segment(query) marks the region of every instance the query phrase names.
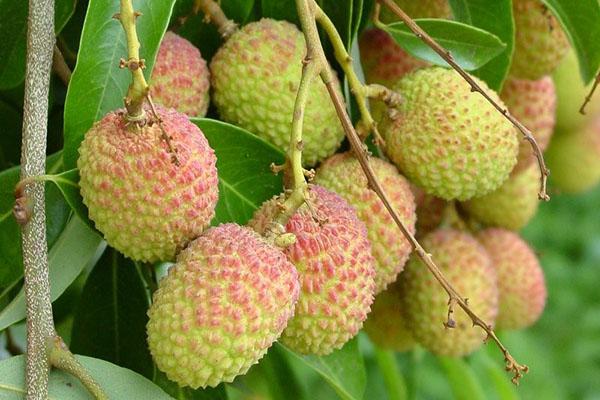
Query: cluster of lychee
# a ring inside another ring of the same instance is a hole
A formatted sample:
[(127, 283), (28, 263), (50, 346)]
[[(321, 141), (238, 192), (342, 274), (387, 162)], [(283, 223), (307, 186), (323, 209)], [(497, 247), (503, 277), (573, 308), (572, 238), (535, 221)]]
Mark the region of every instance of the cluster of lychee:
[[(417, 342), (437, 354), (465, 355), (479, 347), (485, 336), (461, 310), (454, 310), (455, 329), (444, 329), (448, 298), (416, 256), (410, 259), (412, 248), (368, 184), (353, 153), (335, 153), (343, 140), (343, 131), (324, 85), (318, 79), (312, 84), (304, 117), (303, 163), (318, 168), (305, 202), (281, 228), (295, 238), (284, 246), (268, 238), (274, 219), (281, 211), (285, 193), (263, 203), (247, 226), (229, 223), (209, 228), (218, 198), (217, 158), (200, 129), (187, 116), (205, 116), (211, 99), (220, 117), (286, 149), (306, 46), (302, 33), (291, 23), (264, 19), (242, 27), (222, 45), (208, 67), (196, 48), (172, 32), (165, 35), (152, 76), (151, 93), (157, 104), (158, 120), (150, 118), (145, 125), (130, 124), (123, 109), (108, 114), (88, 131), (79, 151), (80, 188), (90, 216), (109, 244), (132, 259), (144, 262), (176, 261), (154, 294), (147, 327), (149, 348), (158, 367), (180, 385), (198, 388), (231, 381), (259, 361), (277, 339), (298, 353), (324, 355), (342, 347), (363, 327), (378, 345), (406, 351)], [(390, 111), (379, 105), (378, 119), (389, 161), (371, 157), (372, 167), (408, 232), (423, 237), (423, 245), (475, 313), (499, 328), (516, 329), (532, 325), (542, 313), (546, 295), (543, 274), (534, 252), (515, 232), (535, 214), (538, 171), (529, 147), (520, 145), (516, 129), (454, 71), (429, 65), (404, 53), (384, 31), (367, 30), (359, 41), (368, 82), (384, 83), (402, 95), (402, 105)], [(547, 30), (550, 16), (538, 0), (514, 0), (517, 20), (517, 49), (512, 76), (499, 96), (476, 79), (497, 103), (504, 105), (533, 131), (544, 149), (554, 126), (555, 89), (549, 74), (568, 47), (560, 28)], [(434, 0), (422, 16), (417, 6), (412, 16), (451, 17), (446, 1)], [(544, 45), (543, 59), (521, 61), (541, 54), (528, 52), (522, 41)], [(475, 233), (467, 230), (472, 221), (483, 229)]]

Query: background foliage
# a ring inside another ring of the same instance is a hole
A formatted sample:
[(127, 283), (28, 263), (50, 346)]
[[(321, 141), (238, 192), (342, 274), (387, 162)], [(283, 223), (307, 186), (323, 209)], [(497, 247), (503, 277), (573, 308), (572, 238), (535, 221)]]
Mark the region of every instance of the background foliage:
[[(76, 150), (85, 131), (107, 111), (120, 107), (130, 76), (118, 68), (118, 60), (127, 54), (121, 25), (110, 17), (119, 10), (117, 0), (56, 0), (56, 30), (60, 47), (74, 72), (68, 89), (54, 76), (51, 85), (47, 172), (55, 175), (47, 185), (48, 240), (52, 296), (57, 327), (74, 352), (90, 357), (80, 359), (117, 398), (169, 398), (164, 392), (181, 399), (401, 399), (405, 398), (514, 399), (593, 399), (600, 391), (600, 292), (596, 289), (600, 254), (600, 188), (581, 197), (555, 195), (550, 203), (542, 205), (534, 221), (522, 233), (539, 253), (547, 278), (550, 293), (546, 312), (536, 326), (523, 332), (501, 334), (515, 356), (533, 368), (517, 390), (510, 384), (497, 349), (491, 345), (464, 359), (437, 358), (420, 349), (400, 355), (376, 349), (363, 334), (328, 357), (302, 357), (277, 344), (246, 376), (212, 390), (196, 391), (178, 388), (153, 366), (145, 342), (145, 325), (153, 274), (164, 275), (167, 265), (141, 265), (126, 259), (107, 246), (89, 222), (77, 190)], [(0, 113), (0, 334), (0, 384), (0, 398), (19, 398), (23, 385), (23, 357), (10, 357), (4, 349), (8, 337), (24, 349), (24, 306), (19, 231), (12, 217), (13, 189), (19, 174), (27, 1), (0, 0)], [(214, 224), (230, 221), (245, 223), (261, 202), (281, 190), (281, 178), (270, 174), (269, 163), (283, 161), (283, 153), (242, 129), (216, 120), (215, 110), (210, 110), (208, 118), (193, 120), (202, 129), (218, 156), (220, 198)], [(449, 0), (457, 21), (425, 20), (418, 23), (452, 52), (459, 63), (497, 90), (501, 87), (511, 62), (514, 36), (510, 0)], [(149, 78), (160, 40), (166, 28), (173, 29), (199, 47), (204, 57), (209, 60), (222, 42), (214, 27), (202, 22), (203, 15), (191, 15), (193, 0), (135, 0), (133, 6), (144, 14), (137, 22)], [(578, 54), (583, 79), (590, 82), (600, 63), (600, 7), (597, 0), (544, 0), (562, 22)], [(367, 23), (373, 0), (322, 0), (318, 1), (333, 20), (353, 56), (358, 60), (354, 38)], [(242, 25), (265, 16), (297, 22), (293, 0), (221, 0), (225, 13)], [(387, 28), (410, 53), (440, 64), (441, 60), (398, 23)], [(80, 398), (77, 383), (57, 372), (51, 382), (51, 393), (59, 399)]]

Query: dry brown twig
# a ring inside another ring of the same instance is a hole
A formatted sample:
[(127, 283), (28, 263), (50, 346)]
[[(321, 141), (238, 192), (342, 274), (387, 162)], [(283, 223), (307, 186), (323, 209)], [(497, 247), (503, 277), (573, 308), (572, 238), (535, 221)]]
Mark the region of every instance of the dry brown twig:
[(594, 81), (593, 85), (585, 99), (584, 102), (580, 108), (579, 113), (585, 115), (585, 108), (587, 105), (591, 100), (597, 87), (600, 83), (600, 72), (598, 72)]
[(497, 103), (475, 82), (473, 78), (456, 63), (451, 53), (441, 46), (423, 30), (392, 0), (377, 0), (375, 15), (377, 15), (379, 9), (382, 4), (389, 8), (416, 36), (424, 42), (452, 67), (458, 73), (468, 82), (471, 87), (471, 91), (480, 93), (495, 109), (503, 115), (521, 132), (524, 137), (530, 144), (538, 163), (540, 171), (540, 189), (538, 195), (540, 200), (548, 201), (550, 198), (547, 192), (547, 182), (549, 170), (546, 166), (541, 149), (530, 130), (510, 114), (508, 110)]
[[(474, 326), (478, 326), (486, 332), (488, 338), (492, 338), (502, 352), (506, 363), (506, 370), (514, 372), (513, 381), (516, 385), (520, 377), (527, 371), (528, 367), (517, 363), (495, 334), (491, 326), (484, 321), (469, 308), (467, 301), (456, 291), (433, 261), (430, 254), (426, 252), (412, 234), (404, 226), (397, 212), (391, 205), (386, 193), (377, 179), (369, 162), (369, 154), (364, 144), (355, 130), (345, 108), (343, 99), (339, 97), (332, 80), (332, 74), (327, 62), (318, 33), (316, 23), (328, 18), (314, 0), (297, 0), (296, 2), (301, 24), (307, 43), (307, 59), (311, 60), (325, 84), (350, 144), (366, 176), (369, 186), (379, 197), (405, 238), (410, 242), (413, 249), (447, 293), (449, 297), (449, 307), (457, 303), (471, 319)], [(453, 324), (448, 320), (447, 325)]]

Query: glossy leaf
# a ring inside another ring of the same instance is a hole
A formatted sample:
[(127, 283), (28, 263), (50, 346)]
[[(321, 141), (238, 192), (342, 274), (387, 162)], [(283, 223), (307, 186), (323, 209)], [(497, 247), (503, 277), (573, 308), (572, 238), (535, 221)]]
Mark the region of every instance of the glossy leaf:
[[(496, 36), (481, 29), (457, 22), (437, 19), (417, 19), (418, 25), (443, 47), (451, 52), (456, 62), (463, 68), (470, 71), (481, 67), (505, 50), (506, 45)], [(447, 66), (446, 62), (426, 44), (412, 33), (404, 23), (398, 22), (387, 25), (386, 29), (405, 50), (416, 57), (423, 59), (437, 65)]]
[(332, 354), (320, 357), (316, 356), (302, 356), (290, 350), (286, 347), (280, 344), (275, 345), (286, 350), (288, 354), (302, 361), (308, 366), (320, 374), (342, 399), (349, 400), (355, 400), (362, 399), (366, 385), (366, 373), (364, 363), (358, 347), (358, 339), (355, 338), (344, 345), (342, 349), (334, 351)]
[[(153, 383), (142, 376), (128, 369), (120, 367), (105, 361), (89, 357), (75, 355), (77, 359), (105, 391), (109, 399), (146, 400), (171, 400), (173, 399)], [(25, 362), (25, 356), (16, 356), (0, 362), (0, 397), (4, 400), (20, 400), (24, 398), (25, 390), (24, 378)], [(71, 375), (53, 368), (50, 375), (49, 390), (49, 400), (77, 400), (93, 398), (78, 380)]]
[[(123, 100), (132, 76), (128, 71), (119, 68), (119, 60), (127, 57), (125, 34), (119, 21), (111, 17), (120, 10), (118, 2), (110, 2), (103, 0), (90, 0), (83, 28), (77, 64), (73, 72), (66, 98), (64, 120), (64, 161), (67, 169), (75, 168), (78, 155), (77, 150), (84, 135), (94, 122), (100, 119), (109, 111), (123, 107)], [(145, 59), (146, 67), (144, 71), (146, 78), (150, 76), (160, 41), (167, 27), (173, 6), (175, 0), (152, 1), (148, 0), (138, 0), (133, 2), (134, 8), (143, 14), (137, 19), (136, 27), (138, 35), (141, 39), (140, 57)]]
[(598, 39), (600, 36), (600, 2), (597, 0), (542, 0), (553, 12), (557, 16), (576, 51), (579, 60), (581, 73), (583, 78), (586, 83), (590, 82), (598, 71), (600, 64), (600, 42)]
[(87, 224), (90, 228), (95, 229), (93, 222), (89, 220), (88, 211), (84, 204), (80, 192), (79, 183), (79, 173), (78, 169), (73, 169), (56, 175), (52, 175), (49, 179), (59, 189), (65, 200), (78, 217)]
[[(0, 172), (0, 294), (5, 287), (11, 285), (22, 277), (23, 271), (21, 248), (21, 231), (12, 213), (15, 200), (14, 193), (15, 187), (20, 178), (20, 167), (13, 168)], [(49, 249), (53, 246), (66, 223), (70, 213), (69, 207), (62, 198), (60, 192), (51, 184), (46, 184), (46, 219), (47, 225), (46, 230)], [(51, 173), (60, 170), (62, 163), (61, 152), (47, 157), (46, 168)]]
[[(94, 265), (105, 246), (103, 239), (78, 218), (74, 216), (70, 220), (58, 239), (50, 251), (48, 256), (50, 285), (51, 289), (51, 301), (56, 300), (88, 265)], [(0, 331), (24, 318), (26, 314), (25, 297), (22, 289), (13, 300), (0, 313)]]
[[(2, 39), (0, 42), (0, 89), (11, 88), (17, 86), (23, 82), (25, 74), (26, 40), (27, 28), (28, 1), (0, 0), (0, 9), (2, 12), (0, 15), (0, 36)], [(74, 12), (76, 0), (56, 0), (55, 5), (55, 32), (59, 33)]]
[(269, 167), (271, 163), (281, 164), (285, 160), (282, 152), (256, 136), (240, 128), (220, 121), (208, 119), (191, 119), (204, 133), (217, 156), (217, 168), (219, 175), (219, 199), (213, 224), (228, 222), (236, 222), (243, 225), (251, 218), (254, 211), (266, 200), (282, 191), (282, 178), (273, 174)]
[(510, 0), (496, 0), (491, 2), (487, 0), (448, 0), (452, 8), (454, 17), (458, 21), (483, 29), (497, 36), (506, 46), (504, 50), (489, 62), (472, 73), (486, 82), (490, 88), (499, 92), (510, 68), (514, 46), (514, 26), (512, 12), (512, 5)]

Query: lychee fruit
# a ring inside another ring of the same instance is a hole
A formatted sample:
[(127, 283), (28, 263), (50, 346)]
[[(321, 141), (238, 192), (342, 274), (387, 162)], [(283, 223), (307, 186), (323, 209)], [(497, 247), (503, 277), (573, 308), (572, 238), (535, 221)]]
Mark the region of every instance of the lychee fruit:
[[(442, 18), (447, 19), (451, 18), (451, 10), (447, 0), (421, 0), (417, 1), (413, 0), (394, 0), (395, 3), (410, 17), (414, 19), (423, 18)], [(384, 6), (381, 11), (381, 20), (385, 23), (390, 23), (399, 21), (399, 18), (390, 10)]]
[[(376, 264), (376, 293), (382, 291), (390, 283), (396, 280), (396, 276), (401, 272), (412, 250), (411, 244), (404, 236), (375, 192), (369, 188), (367, 180), (357, 159), (351, 153), (335, 154), (322, 163), (316, 174), (315, 182), (340, 195), (356, 210), (358, 216), (366, 225)], [(386, 191), (392, 206), (399, 214), (404, 225), (412, 235), (415, 231), (415, 201), (408, 181), (398, 171), (395, 166), (379, 158), (370, 158), (369, 160), (377, 178)]]
[(579, 71), (577, 58), (575, 53), (572, 49), (559, 65), (552, 76), (556, 87), (557, 103), (556, 115), (558, 128), (567, 132), (574, 131), (584, 126), (597, 115), (600, 114), (600, 95), (595, 94), (585, 108), (586, 114), (582, 115), (579, 110), (585, 98), (590, 91), (592, 84), (584, 85)]
[(400, 352), (408, 351), (414, 347), (416, 343), (407, 325), (407, 323), (402, 311), (402, 293), (400, 288), (398, 282), (394, 282), (386, 290), (377, 295), (367, 319), (364, 324), (364, 329), (373, 343), (382, 348)]
[(573, 193), (579, 193), (589, 190), (600, 182), (600, 114), (584, 128), (580, 128), (572, 132), (558, 132), (553, 138), (545, 155), (548, 166), (551, 171), (551, 183), (562, 192)]
[(174, 108), (178, 111), (192, 117), (202, 117), (206, 115), (209, 103), (210, 74), (205, 60), (202, 57), (200, 51), (185, 39), (172, 32), (166, 32), (160, 46), (150, 81), (152, 98), (158, 103), (166, 107)]
[(448, 207), (449, 203), (437, 197), (427, 194), (424, 190), (413, 184), (411, 187), (415, 199), (417, 220), (416, 225), (416, 232), (417, 236), (423, 236), (437, 228), (442, 222), (444, 218), (446, 208)]
[(518, 230), (525, 226), (532, 218), (537, 211), (539, 203), (538, 195), (540, 182), (540, 172), (537, 162), (528, 166), (525, 170), (513, 173), (507, 181), (499, 188), (493, 192), (483, 196), (472, 199), (462, 204), (463, 209), (474, 218), (486, 225), (501, 227), (513, 230)]
[[(452, 319), (455, 323), (453, 328), (446, 328), (443, 324), (447, 321), (448, 311), (448, 295), (421, 260), (413, 255), (399, 279), (406, 319), (414, 338), (422, 345), (436, 355), (459, 356), (467, 355), (481, 346), (487, 334), (481, 328), (475, 327), (466, 313), (457, 304), (453, 308)], [(468, 307), (486, 322), (493, 325), (498, 311), (498, 291), (495, 272), (485, 249), (468, 233), (450, 229), (439, 229), (427, 235), (421, 242), (426, 251), (430, 252), (437, 266), (461, 296), (468, 299)]]
[[(354, 209), (340, 196), (320, 186), (311, 185), (308, 193), (310, 206), (304, 205), (298, 209), (285, 226), (287, 232), (296, 235), (296, 242), (283, 251), (298, 270), (301, 290), (294, 316), (281, 336), (281, 342), (296, 352), (304, 354), (326, 355), (341, 347), (360, 330), (372, 304), (375, 290), (375, 265), (365, 225), (358, 218)], [(276, 197), (264, 203), (249, 224), (262, 234), (280, 210), (281, 197)]]
[(490, 228), (478, 233), (477, 238), (488, 252), (497, 275), (499, 296), (499, 310), (496, 322), (497, 329), (520, 329), (528, 327), (537, 321), (543, 312), (547, 295), (543, 271), (535, 254), (528, 244), (515, 233), (507, 230), (495, 228)]
[[(555, 126), (556, 95), (553, 81), (548, 75), (538, 80), (534, 81), (511, 78), (507, 79), (500, 95), (511, 114), (527, 127), (532, 133), (542, 151), (546, 150)], [(537, 161), (529, 142), (521, 137), (517, 164), (513, 171), (521, 171)]]
[[(139, 129), (129, 126), (125, 118), (126, 110), (118, 110), (107, 114), (88, 131), (80, 146), (78, 163), (81, 194), (89, 212), (89, 217), (103, 234), (108, 244), (134, 260), (148, 262), (173, 259), (176, 253), (190, 241), (200, 235), (209, 224), (213, 216), (218, 198), (218, 183), (215, 154), (200, 129), (189, 121), (184, 114), (157, 106), (157, 110), (175, 153), (171, 152), (158, 123), (149, 123)], [(176, 155), (177, 163), (172, 159)]]
[(560, 24), (548, 7), (539, 0), (513, 0), (513, 15), (515, 23), (515, 47), (510, 74), (518, 78), (524, 79), (537, 80), (553, 72), (567, 52), (570, 46), (566, 36)]
[[(218, 51), (211, 62), (212, 84), (214, 91), (213, 99), (221, 118), (248, 130), (284, 150), (288, 148), (295, 101), (301, 77), (303, 61), (306, 55), (306, 46), (303, 34), (290, 22), (263, 19), (244, 26), (230, 38)], [(334, 153), (344, 138), (344, 133), (326, 88), (319, 78), (313, 80), (304, 114), (303, 135), (303, 162), (307, 165), (313, 165)], [(336, 78), (334, 83), (341, 97), (340, 85)]]
[[(380, 127), (387, 141), (386, 151), (391, 159), (407, 177), (430, 194), (448, 200), (464, 200), (491, 192), (500, 186), (508, 177), (515, 164), (519, 146), (516, 130), (506, 118), (501, 114), (479, 93), (472, 92), (469, 84), (455, 71), (437, 67), (418, 69), (401, 79), (393, 89), (403, 96), (404, 101), (395, 115), (389, 113), (383, 117)], [(473, 78), (494, 100), (503, 106), (499, 98), (483, 81)]]
[(279, 249), (269, 244), (251, 229), (234, 224), (225, 224), (208, 230), (179, 254), (175, 265), (171, 267), (167, 276), (160, 281), (158, 290), (154, 294), (154, 301), (148, 312), (149, 320), (147, 326), (148, 342), (151, 354), (159, 369), (166, 373), (167, 377), (182, 386), (198, 387), (215, 386), (222, 382), (231, 382), (236, 376), (243, 374), (265, 354), (267, 350), (280, 335), (292, 315), (299, 292), (298, 276), (294, 267)]

